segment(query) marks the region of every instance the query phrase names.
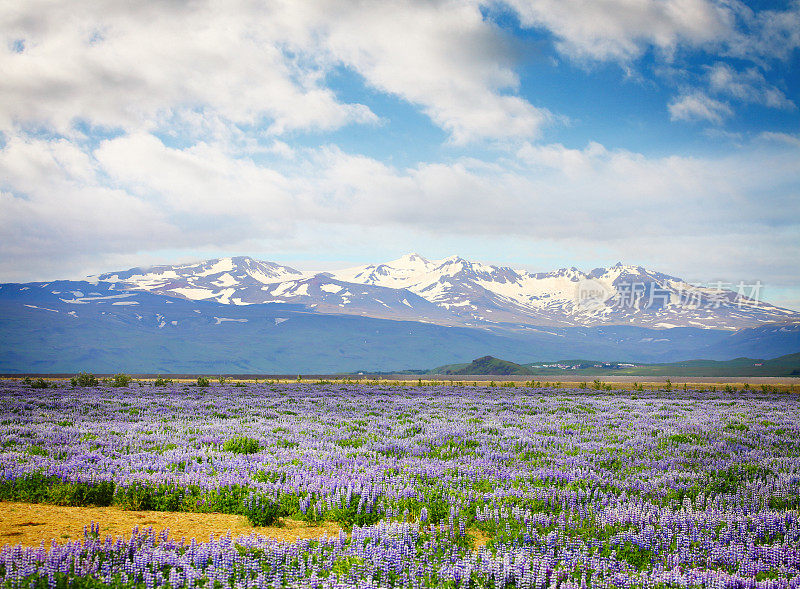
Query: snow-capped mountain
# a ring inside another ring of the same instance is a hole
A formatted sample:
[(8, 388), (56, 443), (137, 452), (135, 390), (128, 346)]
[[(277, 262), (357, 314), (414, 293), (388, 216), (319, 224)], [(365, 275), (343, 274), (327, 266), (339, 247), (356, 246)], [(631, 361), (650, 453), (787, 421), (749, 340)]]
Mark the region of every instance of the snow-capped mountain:
[(147, 268), (134, 268), (126, 271), (106, 273), (95, 278), (102, 282), (119, 282), (124, 287), (150, 291), (154, 293), (194, 300), (212, 300), (223, 303), (244, 304), (263, 301), (251, 300), (254, 292), (259, 292), (264, 285), (296, 280), (304, 278), (308, 275), (295, 269), (271, 262), (254, 260), (248, 257), (241, 256), (209, 260), (197, 263), (171, 266), (164, 265)]
[(348, 269), (333, 274), (339, 279), (359, 283), (406, 289), (448, 310), (466, 321), (512, 324), (565, 326), (611, 324), (631, 324), (658, 328), (693, 327), (735, 329), (798, 317), (798, 313), (757, 300), (757, 286), (741, 285), (742, 293), (717, 287), (692, 285), (680, 279), (637, 266), (627, 266), (619, 263), (609, 268), (597, 268), (586, 274), (575, 268), (563, 268), (549, 273), (534, 273), (474, 262), (455, 256), (438, 261), (429, 261), (415, 253), (391, 262)]
[(534, 273), (475, 262), (455, 256), (434, 261), (412, 253), (393, 261), (330, 272), (302, 272), (286, 266), (240, 257), (217, 259), (189, 265), (140, 268), (97, 276), (98, 281), (116, 283), (116, 290), (143, 290), (161, 295), (239, 305), (267, 303), (298, 303), (317, 313), (358, 315), (377, 318), (412, 320), (448, 325), (513, 329), (554, 326), (631, 325), (656, 328), (693, 327), (731, 330), (798, 318), (800, 314), (757, 300), (758, 291), (744, 284), (737, 291), (711, 286), (695, 286), (677, 278), (636, 266), (616, 265), (584, 272), (572, 267), (545, 273)]
[(248, 257), (232, 257), (176, 266), (158, 266), (103, 274), (95, 278), (100, 282), (117, 283), (117, 289), (147, 291), (152, 293), (198, 301), (211, 301), (225, 304), (244, 305), (268, 303), (299, 303), (316, 312), (332, 314), (353, 314), (372, 317), (420, 321), (442, 324), (458, 324), (458, 319), (450, 316), (447, 310), (409, 291), (367, 284), (343, 282), (326, 273), (304, 272), (271, 262), (254, 260)]

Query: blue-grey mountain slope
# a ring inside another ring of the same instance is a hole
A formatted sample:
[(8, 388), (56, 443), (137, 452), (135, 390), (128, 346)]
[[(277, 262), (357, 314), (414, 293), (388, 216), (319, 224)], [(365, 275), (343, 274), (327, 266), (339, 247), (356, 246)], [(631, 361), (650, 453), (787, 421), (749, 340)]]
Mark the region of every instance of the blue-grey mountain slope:
[(800, 324), (791, 322), (738, 331), (692, 328), (653, 329), (633, 326), (547, 327), (518, 326), (514, 329), (490, 325), (486, 328), (451, 327), (418, 321), (405, 321), (319, 312), (305, 305), (282, 303), (239, 305), (172, 297), (136, 290), (121, 290), (116, 282), (59, 281), (44, 283), (0, 285), (0, 373), (77, 371), (151, 373), (324, 373), (362, 370), (381, 371), (426, 367), (471, 359), (488, 353), (521, 363), (563, 357), (587, 357), (662, 362), (691, 358), (725, 359), (745, 355), (767, 358), (797, 350)]

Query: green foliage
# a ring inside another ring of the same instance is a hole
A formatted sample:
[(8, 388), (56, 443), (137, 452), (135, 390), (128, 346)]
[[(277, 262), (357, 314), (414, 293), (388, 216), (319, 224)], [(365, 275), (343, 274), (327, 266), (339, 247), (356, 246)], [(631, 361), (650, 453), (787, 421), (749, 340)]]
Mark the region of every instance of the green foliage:
[(330, 516), (334, 521), (338, 522), (344, 527), (349, 529), (354, 525), (362, 526), (375, 524), (383, 518), (382, 514), (376, 510), (368, 513), (363, 509), (359, 510), (360, 498), (360, 494), (354, 493), (351, 498), (350, 504), (347, 506), (342, 505), (334, 508), (330, 511)]
[(163, 483), (159, 485), (152, 485), (137, 481), (127, 486), (116, 486), (113, 498), (114, 505), (126, 510), (143, 510), (166, 511), (197, 512), (207, 513), (211, 512), (242, 515), (247, 515), (245, 504), (247, 498), (252, 494), (249, 488), (239, 485), (228, 485), (214, 489), (204, 491), (193, 485), (186, 487), (179, 486), (172, 483)]
[(260, 448), (260, 444), (258, 440), (244, 436), (240, 436), (229, 439), (222, 446), (223, 451), (242, 454), (253, 454), (259, 452)]
[[(119, 574), (116, 574), (109, 583), (102, 579), (90, 575), (86, 576), (82, 576), (72, 573), (55, 572), (51, 576), (37, 572), (19, 579), (20, 587), (25, 587), (29, 589), (109, 589), (113, 588), (117, 589), (139, 587), (139, 586), (130, 583), (126, 584), (122, 582)], [(2, 586), (5, 587), (11, 587), (10, 583)]]
[(757, 582), (761, 582), (767, 580), (776, 580), (781, 578), (781, 572), (775, 568), (769, 570), (756, 573), (756, 577), (755, 578)]
[(117, 487), (114, 497), (114, 503), (122, 509), (127, 510), (135, 510), (133, 511), (152, 509), (152, 488), (140, 482), (135, 482), (127, 487)]
[(749, 427), (743, 423), (728, 423), (724, 428), (724, 430), (731, 431), (736, 431), (745, 432), (749, 431)]
[(666, 439), (659, 443), (659, 447), (665, 447), (671, 445), (689, 444), (700, 445), (705, 445), (707, 441), (705, 437), (699, 434), (693, 433), (689, 433), (687, 434), (675, 434), (671, 435)]
[(116, 387), (125, 387), (129, 386), (133, 379), (130, 375), (119, 373), (113, 376), (111, 380), (111, 386)]
[(163, 377), (159, 377), (153, 382), (154, 386), (159, 387), (165, 387), (173, 383), (172, 379), (167, 378), (167, 379), (161, 378)]
[(111, 505), (114, 491), (114, 483), (107, 481), (94, 483), (65, 481), (56, 476), (47, 476), (40, 472), (33, 472), (9, 481), (0, 481), (0, 500), (21, 501), (33, 503), (42, 503), (72, 506), (106, 506)]
[(363, 438), (353, 438), (349, 439), (336, 440), (335, 444), (339, 446), (345, 448), (361, 448), (366, 444), (366, 440)]
[(95, 375), (90, 373), (82, 372), (70, 379), (71, 385), (74, 386), (88, 387), (97, 386), (99, 382)]
[(50, 384), (43, 378), (40, 377), (32, 381), (28, 380), (31, 388), (38, 389), (44, 389), (49, 388)]
[(654, 559), (654, 555), (652, 551), (642, 548), (637, 545), (627, 541), (616, 549), (617, 558), (626, 561), (637, 570), (647, 570), (651, 568), (651, 564)]
[(365, 563), (363, 559), (354, 555), (346, 555), (336, 559), (331, 569), (331, 573), (336, 575), (341, 578), (346, 578), (353, 567), (361, 566)]
[(790, 510), (796, 510), (800, 509), (800, 495), (790, 495), (786, 496), (770, 496), (767, 502), (767, 505), (770, 509), (783, 511)]
[(430, 458), (438, 460), (449, 460), (464, 455), (472, 453), (480, 444), (476, 440), (468, 439), (456, 440), (458, 439), (450, 439), (439, 445), (432, 445), (430, 449), (425, 455)]
[(209, 387), (210, 385), (210, 380), (207, 378), (201, 376), (199, 377), (198, 377), (196, 382), (196, 386), (201, 387)]
[(278, 503), (257, 495), (252, 495), (244, 502), (242, 515), (245, 515), (253, 526), (271, 526), (276, 524), (281, 514), (280, 505)]
[(80, 482), (72, 483), (58, 483), (50, 487), (48, 491), (48, 502), (58, 505), (75, 506), (107, 506), (111, 504), (113, 499), (114, 483), (109, 481), (103, 481), (93, 484)]
[(735, 493), (740, 484), (752, 482), (758, 479), (763, 482), (775, 475), (772, 471), (758, 464), (736, 464), (726, 469), (712, 472), (707, 484), (704, 490), (707, 495), (714, 495)]

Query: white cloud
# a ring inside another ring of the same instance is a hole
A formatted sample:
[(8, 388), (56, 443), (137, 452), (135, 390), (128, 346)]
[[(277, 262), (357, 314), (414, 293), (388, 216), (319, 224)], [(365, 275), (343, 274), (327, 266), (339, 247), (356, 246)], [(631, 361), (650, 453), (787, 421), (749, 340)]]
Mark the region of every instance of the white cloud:
[[(618, 62), (629, 75), (648, 77), (646, 55), (654, 54), (655, 75), (678, 72), (681, 78), (696, 76), (693, 68), (710, 58), (733, 57), (754, 64), (740, 72), (725, 64), (717, 63), (709, 68), (707, 79), (710, 93), (773, 108), (791, 109), (796, 107), (780, 89), (767, 82), (764, 75), (776, 61), (783, 60), (785, 66), (800, 43), (800, 1), (794, 0), (783, 10), (761, 10), (756, 12), (744, 2), (721, 0), (503, 0), (516, 11), (524, 27), (543, 29), (552, 33), (559, 53), (579, 62)], [(708, 120), (717, 124), (733, 113), (729, 106), (699, 90), (687, 90), (685, 78), (680, 84), (683, 92), (668, 105), (672, 120)], [(677, 65), (665, 68), (664, 62)], [(663, 81), (671, 82), (669, 75)]]
[(778, 132), (764, 132), (759, 135), (759, 138), (766, 141), (783, 143), (791, 145), (795, 147), (800, 147), (800, 135), (796, 135)]
[(183, 149), (170, 149), (152, 135), (135, 134), (103, 142), (94, 153), (100, 171), (110, 177), (116, 185), (120, 185), (144, 200), (158, 202), (163, 211), (176, 218), (176, 224), (185, 215), (216, 220), (219, 227), (234, 222), (246, 229), (250, 218), (259, 220), (261, 224), (280, 226), (290, 218), (296, 206), (297, 185), (275, 170), (255, 164), (251, 159), (232, 157), (218, 147), (202, 143)]
[(518, 82), (501, 32), (483, 18), (477, 5), (463, 2), (393, 2), (367, 3), (333, 0), (253, 3), (242, 0), (213, 0), (195, 3), (134, 3), (106, 0), (61, 5), (38, 0), (0, 5), (0, 36), (17, 41), (0, 49), (0, 129), (35, 125), (68, 135), (76, 121), (131, 131), (176, 127), (191, 134), (231, 131), (232, 126), (267, 127), (267, 134), (282, 134), (294, 130), (331, 130), (349, 123), (374, 123), (378, 119), (366, 105), (342, 102), (326, 84), (325, 76), (338, 67), (352, 68), (372, 87), (415, 104), (458, 143), (482, 138), (535, 137), (550, 114), (514, 94)]
[[(334, 248), (325, 235), (349, 236), (354, 244), (366, 226), (372, 234), (435, 235), (444, 239), (498, 239), (504, 236), (647, 253), (655, 260), (691, 259), (693, 264), (727, 261), (733, 251), (742, 267), (763, 265), (740, 246), (769, 231), (773, 259), (783, 266), (797, 248), (797, 154), (790, 134), (764, 134), (761, 147), (745, 146), (729, 158), (655, 158), (590, 142), (584, 150), (533, 143), (553, 115), (521, 95), (513, 51), (502, 31), (480, 12), (492, 3), (467, 0), (365, 2), (356, 0), (147, 2), (108, 0), (67, 3), (32, 1), (0, 3), (0, 72), (0, 272), (7, 276), (21, 267), (60, 275), (61, 268), (91, 259), (122, 260), (136, 252), (216, 250), (263, 242)], [(703, 0), (514, 0), (523, 25), (551, 30), (562, 52), (577, 59), (630, 61), (653, 49), (666, 58), (684, 46), (731, 54), (736, 37), (742, 52), (763, 57), (774, 43), (795, 43), (791, 11), (750, 15), (748, 35), (735, 27), (744, 10), (738, 3)], [(425, 114), (457, 144), (489, 139), (524, 147), (498, 161), (463, 159), (426, 162), (402, 170), (367, 155), (348, 153), (334, 145), (304, 148), (295, 133), (330, 131), (348, 124), (375, 124), (379, 117), (367, 106), (347, 97), (361, 88), (332, 91), (329, 76), (345, 69), (372, 91), (401, 99)], [(673, 119), (721, 122), (734, 113), (727, 101), (740, 100), (784, 108), (789, 100), (756, 69), (734, 70), (719, 64), (708, 70), (709, 93), (687, 90), (668, 106)]]
[(732, 116), (733, 112), (730, 106), (722, 102), (712, 98), (700, 91), (693, 91), (673, 100), (668, 106), (671, 120), (675, 121), (680, 120), (687, 121), (698, 120), (703, 121), (703, 120), (718, 124), (722, 122), (724, 118)]
[(152, 233), (159, 236), (158, 241), (175, 243), (180, 237), (156, 207), (125, 191), (104, 186), (97, 182), (97, 166), (91, 155), (62, 140), (53, 141), (12, 138), (0, 152), (0, 176), (6, 189), (0, 193), (0, 258), (2, 271), (9, 272), (22, 262), (29, 267), (62, 263), (71, 257), (99, 251), (135, 251), (143, 245), (143, 237)]
[(732, 97), (745, 102), (758, 103), (772, 108), (791, 109), (796, 108), (793, 102), (786, 97), (784, 93), (774, 86), (767, 83), (763, 74), (753, 67), (741, 72), (734, 70), (730, 65), (723, 63), (716, 63), (708, 69), (709, 88), (714, 92)]
[(737, 9), (737, 15), (743, 24), (740, 29), (728, 45), (727, 49), (730, 54), (747, 59), (784, 60), (790, 59), (794, 51), (800, 47), (800, 3), (796, 0), (790, 0), (786, 4), (785, 9), (779, 10), (773, 9), (769, 10), (753, 11), (746, 3), (735, 3), (731, 5)]
[(1, 273), (15, 271), (15, 256), (24, 256), (28, 269), (47, 268), (55, 255), (65, 268), (87, 258), (148, 251), (237, 248), (260, 241), (289, 244), (301, 234), (308, 248), (337, 248), (326, 237), (334, 227), (339, 234), (361, 235), (366, 226), (377, 232), (416, 235), (427, 232), (441, 240), (458, 239), (489, 240), (511, 236), (532, 244), (545, 241), (625, 252), (637, 252), (672, 271), (683, 258), (691, 269), (723, 266), (755, 274), (764, 269), (764, 255), (772, 262), (760, 279), (788, 275), (796, 253), (800, 200), (795, 187), (800, 151), (788, 144), (748, 146), (727, 158), (653, 157), (592, 143), (582, 150), (558, 145), (525, 144), (514, 159), (489, 162), (471, 159), (423, 164), (400, 170), (363, 155), (348, 154), (335, 147), (294, 151), (294, 158), (277, 160), (274, 169), (259, 165), (250, 158), (232, 155), (219, 146), (200, 144), (182, 149), (169, 147), (149, 134), (138, 133), (104, 141), (97, 149), (78, 148), (68, 142), (12, 139), (0, 153), (0, 172), (5, 188), (0, 199)]
[(761, 63), (765, 60), (788, 59), (796, 48), (800, 47), (800, 2), (791, 0), (783, 10), (753, 10), (745, 2), (722, 0), (501, 0), (516, 11), (523, 25), (532, 28), (543, 28), (553, 33), (560, 51), (571, 58), (623, 62), (634, 60), (651, 48), (656, 48), (668, 59), (681, 47), (698, 48), (713, 53), (731, 55)]
[(671, 53), (680, 43), (697, 46), (719, 41), (730, 36), (733, 30), (733, 12), (723, 4), (704, 0), (506, 0), (518, 13), (523, 24), (529, 27), (542, 27), (552, 32), (558, 40), (558, 46), (562, 53), (580, 59), (629, 61), (638, 57), (650, 46), (656, 47), (666, 54)]
[(238, 2), (185, 4), (181, 3), (133, 3), (104, 0), (74, 4), (61, 4), (34, 0), (23, 3), (5, 3), (0, 10), (0, 29), (4, 38), (24, 40), (24, 51), (18, 52), (8, 48), (0, 53), (0, 68), (4, 74), (0, 80), (0, 125), (44, 125), (66, 134), (75, 120), (85, 120), (94, 125), (132, 129), (153, 127), (159, 117), (176, 111), (207, 109), (233, 124), (258, 125), (266, 118), (273, 133), (294, 129), (332, 129), (351, 121), (368, 122), (376, 118), (363, 104), (341, 104), (330, 90), (321, 85), (315, 66), (302, 67), (286, 58), (279, 45), (280, 36), (269, 10)]
[(391, 1), (376, 3), (337, 3), (326, 28), (328, 33), (325, 43), (332, 56), (361, 74), (368, 84), (382, 91), (394, 94), (420, 107), (436, 124), (450, 133), (454, 141), (460, 143), (482, 137), (535, 137), (550, 115), (546, 110), (536, 108), (518, 96), (503, 94), (504, 89), (514, 91), (519, 84), (500, 31), (484, 20), (478, 6), (468, 2), (405, 2)]

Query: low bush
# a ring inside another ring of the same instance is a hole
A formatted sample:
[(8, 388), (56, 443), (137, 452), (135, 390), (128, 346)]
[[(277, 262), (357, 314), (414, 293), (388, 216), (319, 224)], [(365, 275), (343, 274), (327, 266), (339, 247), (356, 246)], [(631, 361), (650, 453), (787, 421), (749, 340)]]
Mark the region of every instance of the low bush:
[(251, 494), (244, 503), (243, 508), (243, 515), (245, 515), (253, 526), (271, 526), (276, 524), (281, 513), (279, 504), (269, 500), (259, 495)]
[(71, 385), (74, 386), (88, 387), (97, 386), (99, 382), (95, 375), (90, 373), (82, 372), (70, 379)]
[(111, 386), (116, 387), (125, 387), (129, 386), (133, 379), (130, 375), (120, 373), (114, 375), (111, 380)]
[(207, 378), (200, 376), (202, 377), (198, 377), (196, 382), (196, 386), (201, 387), (206, 387), (210, 386), (210, 380)]
[(253, 454), (259, 452), (260, 446), (258, 440), (243, 436), (232, 438), (224, 442), (222, 449), (228, 452), (243, 454)]

